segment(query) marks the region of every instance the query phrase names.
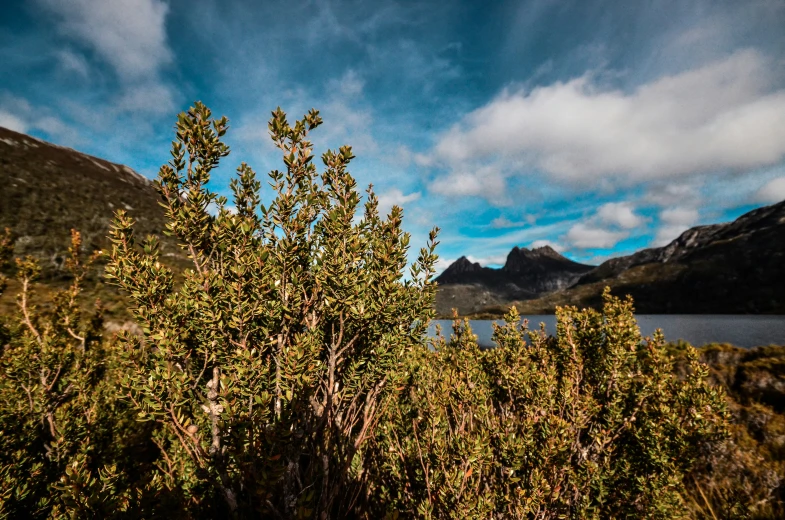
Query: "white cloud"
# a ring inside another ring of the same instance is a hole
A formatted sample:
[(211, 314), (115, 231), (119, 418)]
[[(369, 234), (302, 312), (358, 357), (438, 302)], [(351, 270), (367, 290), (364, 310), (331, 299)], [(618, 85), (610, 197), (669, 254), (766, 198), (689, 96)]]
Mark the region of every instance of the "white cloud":
[(326, 102), (321, 113), (325, 122), (325, 130), (320, 133), (319, 140), (330, 141), (339, 141), (343, 144), (350, 144), (355, 154), (366, 155), (376, 153), (380, 147), (371, 133), (373, 118), (371, 111), (358, 106), (348, 97), (334, 98)]
[(30, 125), (23, 119), (5, 110), (0, 109), (0, 126), (21, 133), (27, 133)]
[(441, 257), (439, 257), (434, 267), (437, 276), (453, 263), (457, 259), (453, 258), (449, 259)]
[(592, 226), (585, 223), (577, 223), (571, 227), (564, 238), (571, 246), (581, 249), (596, 249), (611, 248), (630, 234), (626, 231), (615, 231)]
[(629, 92), (604, 89), (595, 85), (591, 72), (566, 83), (557, 83), (528, 91), (506, 91), (487, 105), (470, 113), (459, 123), (443, 134), (432, 152), (435, 161), (451, 169), (466, 168), (466, 162), (520, 161), (561, 180), (590, 183), (606, 176), (638, 181), (729, 169), (749, 169), (775, 163), (785, 157), (785, 117), (785, 90), (773, 90), (776, 63), (754, 50), (745, 50), (699, 68), (658, 79)]
[[(313, 94), (311, 89), (299, 85), (279, 92), (276, 99), (268, 96), (258, 104), (263, 110), (246, 111), (234, 120), (232, 134), (235, 138), (255, 148), (245, 151), (254, 154), (264, 162), (275, 156), (275, 161), (268, 164), (278, 166), (279, 151), (270, 139), (267, 123), (271, 115), (267, 107), (279, 104), (287, 114), (287, 119), (292, 123), (311, 108), (317, 108), (324, 121), (323, 125), (309, 135), (316, 151), (350, 144), (354, 154), (362, 160), (372, 155), (398, 167), (405, 167), (411, 160), (411, 151), (401, 145), (392, 153), (383, 151), (374, 137), (374, 116), (371, 107), (365, 102), (363, 91), (364, 80), (354, 70), (349, 69), (342, 76), (330, 78), (312, 87), (319, 93)], [(258, 143), (262, 144), (261, 154), (258, 148)]]
[(364, 86), (364, 80), (352, 69), (348, 69), (339, 80), (333, 80), (328, 83), (328, 87), (332, 90), (337, 90), (344, 96), (354, 96), (359, 95), (363, 92)]
[[(485, 234), (478, 236), (471, 236), (449, 231), (449, 227), (445, 226), (445, 230), (440, 234), (439, 239), (442, 245), (451, 247), (453, 251), (484, 251), (488, 256), (509, 252), (513, 244), (530, 244), (539, 240), (550, 240), (557, 236), (565, 234), (569, 230), (570, 222), (564, 221), (558, 221), (553, 223), (515, 229), (499, 235)], [(423, 224), (428, 227), (434, 222), (432, 218)]]
[(500, 229), (521, 227), (526, 224), (523, 222), (514, 222), (510, 220), (504, 216), (500, 216), (493, 219), (490, 224), (490, 228)]
[(653, 204), (660, 206), (672, 206), (678, 204), (696, 203), (699, 198), (698, 191), (694, 185), (668, 182), (667, 184), (656, 183), (649, 187), (644, 200)]
[(657, 247), (666, 245), (679, 236), (685, 231), (697, 223), (699, 216), (698, 210), (694, 208), (682, 207), (675, 207), (660, 211), (659, 218), (662, 225), (658, 230), (652, 244)]
[(603, 205), (598, 209), (597, 214), (598, 218), (604, 223), (628, 229), (636, 228), (642, 224), (645, 220), (639, 215), (635, 214), (632, 204), (625, 202), (619, 202), (617, 203), (607, 203)]
[(424, 167), (431, 167), (434, 163), (433, 157), (429, 155), (420, 153), (415, 153), (413, 157), (414, 162), (419, 166)]
[(33, 130), (39, 130), (45, 132), (49, 138), (62, 145), (75, 146), (80, 143), (77, 130), (73, 127), (67, 124), (61, 119), (52, 115), (51, 111), (45, 108), (32, 106), (26, 99), (4, 92), (0, 92), (0, 126), (22, 133), (29, 133)]
[(69, 49), (64, 49), (56, 52), (55, 54), (63, 71), (74, 73), (79, 76), (85, 78), (89, 77), (89, 66), (84, 56)]
[[(320, 112), (325, 122), (324, 126), (320, 128), (319, 133), (314, 135), (314, 139), (317, 144), (325, 143), (329, 146), (351, 145), (356, 156), (367, 156), (379, 152), (379, 146), (372, 133), (374, 122), (373, 112), (364, 101), (363, 89), (364, 81), (354, 70), (349, 69), (339, 78), (333, 78), (326, 81), (325, 86), (326, 95), (323, 99), (313, 98), (308, 99), (312, 106), (320, 107)], [(310, 98), (304, 90), (296, 101), (302, 102), (303, 98)]]
[(169, 8), (168, 4), (160, 0), (72, 0), (68, 2), (57, 0), (38, 0), (39, 3), (59, 18), (59, 32), (77, 40), (90, 47), (111, 65), (120, 77), (127, 80), (132, 80), (155, 75), (159, 68), (172, 60), (172, 53), (166, 41), (165, 21)]
[(150, 114), (166, 114), (175, 111), (176, 104), (172, 90), (167, 86), (152, 80), (151, 82), (139, 84), (127, 87), (115, 104), (115, 108), (121, 112), (142, 112)]
[(771, 180), (759, 189), (756, 194), (756, 201), (769, 204), (777, 203), (785, 200), (785, 177), (780, 177)]
[(481, 197), (497, 205), (507, 205), (510, 201), (506, 189), (505, 179), (494, 166), (484, 166), (470, 171), (462, 170), (457, 170), (445, 175), (435, 178), (428, 186), (429, 191), (435, 193), (449, 197), (465, 197), (476, 196)]
[(660, 219), (663, 223), (671, 225), (685, 225), (689, 226), (697, 222), (699, 214), (696, 208), (685, 208), (677, 207), (663, 210), (660, 214)]
[(683, 233), (690, 228), (690, 226), (682, 225), (666, 225), (659, 228), (652, 242), (652, 246), (657, 247), (661, 247), (667, 245)]
[(484, 267), (491, 265), (504, 265), (506, 262), (507, 254), (501, 254), (497, 255), (493, 255), (484, 257), (476, 257), (471, 255), (467, 255), (467, 259), (474, 263), (478, 263)]
[(35, 127), (45, 132), (50, 135), (68, 139), (65, 140), (72, 142), (77, 138), (77, 132), (71, 127), (58, 118), (51, 116), (44, 116), (37, 119), (34, 123)]
[(396, 147), (390, 146), (391, 150), (390, 152), (382, 152), (380, 158), (382, 160), (389, 164), (400, 168), (404, 168), (410, 165), (413, 159), (414, 153), (405, 145), (400, 144)]
[[(57, 31), (62, 35), (88, 49), (112, 68), (120, 80), (120, 92), (106, 111), (115, 116), (121, 113), (162, 115), (173, 112), (176, 107), (177, 89), (163, 81), (160, 75), (161, 69), (173, 61), (173, 53), (167, 41), (166, 20), (170, 5), (164, 0), (75, 0), (68, 2), (57, 0), (37, 0), (38, 4), (54, 16)], [(90, 64), (83, 55), (68, 48), (55, 53), (62, 69), (87, 77), (91, 76)]]
[(415, 192), (408, 194), (404, 194), (399, 188), (393, 188), (382, 194), (378, 195), (378, 206), (380, 214), (384, 215), (388, 214), (392, 207), (396, 205), (402, 208), (406, 203), (414, 201), (419, 199), (421, 195), (420, 192)]
[(607, 203), (600, 206), (593, 215), (584, 221), (574, 224), (561, 239), (572, 247), (580, 249), (598, 249), (614, 247), (618, 242), (630, 236), (630, 230), (640, 227), (647, 219), (635, 213), (632, 203), (623, 201)]
[(531, 249), (538, 248), (548, 246), (558, 252), (561, 252), (565, 250), (564, 246), (558, 243), (553, 242), (549, 240), (537, 240), (531, 243)]

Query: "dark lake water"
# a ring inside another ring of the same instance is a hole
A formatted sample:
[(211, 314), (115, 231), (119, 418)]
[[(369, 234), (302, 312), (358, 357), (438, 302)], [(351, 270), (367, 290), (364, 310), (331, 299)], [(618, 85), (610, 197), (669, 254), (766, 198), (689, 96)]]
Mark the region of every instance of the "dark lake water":
[[(642, 334), (649, 337), (657, 328), (662, 329), (667, 341), (685, 340), (695, 346), (699, 346), (709, 343), (727, 343), (745, 348), (768, 345), (785, 345), (785, 316), (781, 315), (772, 316), (738, 315), (637, 315), (636, 318)], [(478, 341), (481, 346), (493, 346), (491, 339), (493, 322), (489, 320), (471, 320), (472, 331), (478, 336)], [(555, 334), (555, 315), (535, 315), (523, 317), (529, 319), (529, 329), (538, 329), (540, 322), (544, 323), (548, 334)], [(451, 320), (434, 320), (430, 327), (430, 334), (435, 334), (435, 324), (440, 324), (444, 335), (448, 338), (451, 331)]]

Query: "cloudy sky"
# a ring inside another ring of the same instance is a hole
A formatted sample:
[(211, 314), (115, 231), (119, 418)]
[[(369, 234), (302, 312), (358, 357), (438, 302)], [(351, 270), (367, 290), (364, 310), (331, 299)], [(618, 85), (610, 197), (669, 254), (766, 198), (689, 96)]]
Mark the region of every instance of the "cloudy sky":
[(441, 226), (441, 266), (464, 254), (486, 265), (499, 265), (513, 246), (529, 247), (549, 244), (575, 260), (592, 263), (647, 247), (665, 244), (690, 226), (730, 220), (757, 206), (785, 200), (785, 0), (533, 0), (513, 2), (336, 2), (193, 0), (4, 0), (0, 30), (0, 125), (128, 165), (152, 179), (167, 158), (176, 115), (198, 99), (231, 121), (227, 141), (234, 151), (214, 177), (216, 189), (225, 193), (234, 168), (245, 159), (262, 175), (281, 163), (268, 138), (266, 124), (271, 110), (280, 105), (294, 119), (315, 106), (326, 121), (313, 136), (319, 154), (327, 148), (351, 143), (357, 156), (352, 171), (361, 185), (373, 184), (383, 206), (402, 205), (405, 225), (418, 248), (432, 225)]

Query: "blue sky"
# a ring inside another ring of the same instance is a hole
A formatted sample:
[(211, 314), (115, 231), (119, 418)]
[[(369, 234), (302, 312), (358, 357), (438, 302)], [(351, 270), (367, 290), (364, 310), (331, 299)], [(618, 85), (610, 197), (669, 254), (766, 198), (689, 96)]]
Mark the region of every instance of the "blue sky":
[(312, 135), (318, 151), (350, 143), (357, 157), (351, 170), (362, 187), (372, 182), (383, 206), (401, 205), (416, 248), (433, 225), (441, 227), (441, 267), (464, 254), (486, 265), (499, 265), (513, 246), (530, 247), (549, 244), (575, 260), (592, 263), (670, 241), (690, 226), (730, 220), (753, 208), (785, 199), (785, 1), (781, 0), (614, 0), (537, 0), (514, 2), (334, 2), (194, 0), (38, 0), (6, 2), (0, 22), (0, 125), (131, 166), (151, 179), (167, 158), (176, 115), (198, 99), (231, 121), (227, 140), (233, 151), (214, 178), (216, 189), (225, 193), (236, 165), (245, 160), (262, 176), (282, 163), (266, 134), (270, 111), (279, 105), (294, 119), (315, 106), (326, 123)]

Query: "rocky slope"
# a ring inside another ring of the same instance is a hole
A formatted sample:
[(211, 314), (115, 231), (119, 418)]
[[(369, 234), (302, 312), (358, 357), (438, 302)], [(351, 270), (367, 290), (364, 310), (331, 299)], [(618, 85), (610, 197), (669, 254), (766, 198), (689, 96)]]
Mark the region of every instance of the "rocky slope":
[[(125, 209), (137, 222), (136, 229), (139, 235), (154, 234), (161, 236), (163, 254), (172, 261), (182, 261), (183, 257), (174, 241), (163, 235), (165, 221), (158, 195), (151, 182), (128, 167), (110, 162), (0, 127), (0, 229), (7, 227), (11, 229), (15, 238), (15, 256), (33, 255), (40, 260), (43, 270), (42, 281), (50, 287), (57, 287), (64, 283), (63, 259), (70, 239), (70, 229), (74, 228), (82, 233), (85, 250), (106, 249), (109, 244), (107, 237), (115, 209)], [(105, 287), (94, 277), (92, 289), (108, 303), (117, 296), (112, 288)], [(15, 291), (11, 287), (3, 298), (12, 302)]]
[[(664, 247), (643, 250), (632, 255), (611, 259), (583, 275), (568, 289), (514, 303), (521, 312), (532, 314), (553, 313), (557, 305), (599, 306), (602, 289), (609, 285), (615, 294), (633, 296), (638, 313), (702, 314), (726, 314), (741, 313), (785, 314), (785, 201), (748, 212), (732, 222), (692, 228)], [(509, 306), (509, 301), (484, 310), (487, 315), (501, 315)]]
[(436, 280), (439, 285), (436, 301), (437, 313), (442, 316), (449, 316), (452, 308), (457, 308), (459, 313), (464, 314), (475, 312), (489, 305), (496, 305), (516, 299), (532, 299), (546, 293), (563, 289), (572, 285), (584, 274), (591, 270), (592, 266), (576, 263), (564, 257), (548, 246), (531, 250), (516, 247), (508, 254), (505, 265), (500, 269), (482, 267), (477, 263), (470, 262), (466, 257), (462, 257), (448, 267)]

